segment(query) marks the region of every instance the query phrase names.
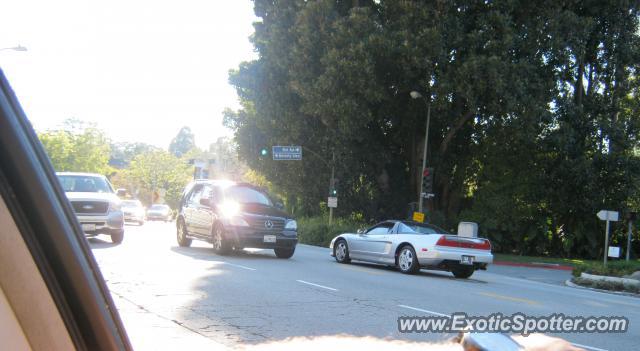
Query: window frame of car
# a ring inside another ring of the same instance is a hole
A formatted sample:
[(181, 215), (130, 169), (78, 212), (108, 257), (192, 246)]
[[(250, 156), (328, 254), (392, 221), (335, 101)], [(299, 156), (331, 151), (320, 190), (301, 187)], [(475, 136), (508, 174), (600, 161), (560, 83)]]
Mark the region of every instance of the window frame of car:
[(185, 201), (188, 207), (195, 207), (200, 206), (199, 199), (200, 201), (200, 195), (196, 200), (195, 196), (200, 193), (204, 185), (202, 184), (195, 184), (192, 188), (187, 196), (187, 200)]

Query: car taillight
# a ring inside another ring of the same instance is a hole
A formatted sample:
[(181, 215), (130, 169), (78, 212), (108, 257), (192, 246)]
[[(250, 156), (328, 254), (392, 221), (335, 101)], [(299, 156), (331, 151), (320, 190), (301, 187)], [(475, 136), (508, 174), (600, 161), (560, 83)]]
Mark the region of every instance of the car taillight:
[(437, 246), (441, 246), (461, 248), (465, 248), (481, 250), (491, 250), (491, 245), (488, 239), (472, 239), (442, 236), (436, 243)]

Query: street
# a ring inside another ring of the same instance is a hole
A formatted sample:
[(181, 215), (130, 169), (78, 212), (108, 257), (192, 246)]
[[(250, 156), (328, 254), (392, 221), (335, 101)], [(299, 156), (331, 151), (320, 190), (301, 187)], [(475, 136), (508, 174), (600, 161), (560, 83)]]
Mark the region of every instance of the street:
[[(490, 266), (488, 271), (478, 271), (468, 280), (455, 279), (448, 272), (422, 271), (415, 276), (405, 275), (387, 267), (360, 263), (338, 264), (329, 254), (328, 248), (299, 245), (292, 259), (277, 259), (271, 250), (246, 250), (226, 256), (217, 256), (206, 242), (194, 242), (190, 248), (178, 247), (175, 238), (175, 223), (147, 222), (143, 226), (127, 225), (124, 242), (119, 245), (111, 244), (107, 237), (90, 239), (89, 243), (115, 300), (133, 343), (137, 349), (169, 347), (161, 337), (174, 333), (176, 343), (182, 343), (181, 338), (196, 337), (204, 346), (209, 340), (230, 347), (281, 340), (291, 337), (310, 337), (344, 335), (417, 341), (442, 341), (454, 336), (450, 334), (419, 333), (403, 334), (398, 332), (397, 319), (402, 316), (448, 315), (455, 312), (465, 312), (470, 315), (487, 315), (494, 312), (510, 314), (518, 312), (537, 316), (558, 313), (574, 316), (624, 316), (630, 320), (629, 331), (623, 334), (567, 334), (557, 335), (583, 348), (595, 350), (629, 350), (635, 348), (640, 337), (640, 300), (634, 297), (601, 293), (567, 287), (562, 283), (570, 277), (570, 272), (518, 267)], [(143, 316), (163, 322), (156, 325), (140, 321)], [(135, 334), (146, 327), (147, 338)]]

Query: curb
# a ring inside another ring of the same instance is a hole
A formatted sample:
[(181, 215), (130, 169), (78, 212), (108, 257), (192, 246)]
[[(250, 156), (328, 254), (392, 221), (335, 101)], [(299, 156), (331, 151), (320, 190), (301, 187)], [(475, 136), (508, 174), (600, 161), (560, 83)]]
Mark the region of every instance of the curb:
[(616, 291), (600, 289), (588, 287), (585, 287), (571, 282), (571, 279), (569, 279), (565, 281), (565, 285), (569, 287), (575, 288), (577, 289), (588, 290), (596, 292), (611, 294), (625, 296), (640, 298), (640, 294), (637, 294), (629, 292)]
[(549, 263), (540, 263), (536, 262), (528, 263), (521, 262), (499, 261), (494, 261), (493, 264), (496, 265), (507, 266), (522, 267), (537, 268), (557, 270), (572, 271), (575, 267), (557, 264)]

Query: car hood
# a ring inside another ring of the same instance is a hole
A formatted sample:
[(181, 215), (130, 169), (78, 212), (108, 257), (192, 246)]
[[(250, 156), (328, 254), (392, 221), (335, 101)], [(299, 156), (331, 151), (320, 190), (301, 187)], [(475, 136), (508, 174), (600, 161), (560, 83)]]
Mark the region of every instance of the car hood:
[(278, 217), (282, 217), (288, 219), (292, 219), (291, 215), (290, 215), (285, 212), (274, 207), (261, 205), (257, 204), (240, 204), (240, 211), (247, 214), (253, 214), (267, 216)]
[(66, 195), (69, 200), (88, 201), (96, 201), (115, 202), (119, 202), (120, 200), (116, 194), (110, 193), (85, 192), (84, 192), (65, 192)]

